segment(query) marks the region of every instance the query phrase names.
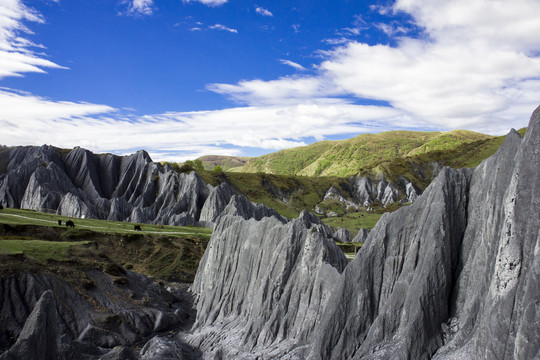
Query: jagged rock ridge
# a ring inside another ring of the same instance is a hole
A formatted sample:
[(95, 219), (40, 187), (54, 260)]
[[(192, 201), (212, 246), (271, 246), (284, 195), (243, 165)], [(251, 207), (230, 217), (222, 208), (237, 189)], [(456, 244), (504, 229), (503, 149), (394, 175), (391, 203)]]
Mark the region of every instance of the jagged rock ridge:
[(147, 152), (140, 151), (133, 155), (121, 157), (109, 154), (97, 155), (81, 148), (76, 148), (64, 155), (57, 149), (45, 145), (41, 147), (15, 147), (1, 153), (1, 162), (7, 164), (4, 173), (0, 174), (0, 204), (10, 207), (56, 212), (60, 215), (146, 223), (157, 223), (173, 225), (193, 225), (199, 222), (211, 226), (234, 192), (229, 186), (225, 185), (214, 188), (208, 185), (194, 172), (187, 174), (178, 174), (168, 166), (163, 167), (152, 162)]
[[(305, 244), (304, 236), (293, 237), (282, 232), (292, 228), (296, 234), (311, 234), (309, 222), (295, 220), (287, 225), (266, 217), (257, 222), (226, 216), (220, 218), (193, 287), (198, 297), (197, 325), (189, 341), (202, 347), (207, 358), (230, 355), (237, 358), (360, 359), (525, 359), (540, 358), (540, 259), (540, 219), (533, 214), (540, 214), (540, 111), (539, 107), (533, 114), (525, 139), (513, 130), (496, 154), (474, 169), (442, 169), (437, 178), (413, 204), (383, 217), (369, 234), (362, 249), (342, 273), (330, 270), (323, 254), (314, 252), (310, 262), (312, 271), (302, 272), (299, 278), (289, 277), (298, 267), (298, 256), (289, 256), (299, 244)], [(318, 291), (318, 302), (317, 317), (304, 311), (312, 303), (301, 295), (315, 283)], [(326, 236), (320, 235), (310, 241), (310, 247), (324, 248)], [(295, 296), (283, 298), (290, 279), (296, 280)], [(322, 269), (335, 275), (320, 282)], [(300, 332), (296, 331), (298, 322), (306, 325)], [(281, 260), (276, 267), (268, 257)], [(271, 304), (266, 306), (269, 294), (274, 296)], [(284, 238), (289, 246), (281, 246)]]
[(287, 223), (275, 216), (249, 219), (244, 214), (257, 212), (255, 208), (248, 209), (244, 206), (239, 206), (233, 199), (219, 220), (208, 248), (200, 264), (198, 273), (192, 288), (198, 297), (195, 333), (188, 337), (191, 344), (202, 349), (208, 358), (212, 353), (227, 358), (254, 358), (258, 356), (281, 356), (284, 349), (293, 357), (291, 349), (305, 343), (319, 320), (330, 295), (323, 290), (337, 280), (347, 261), (341, 251), (334, 243), (331, 230), (312, 215), (304, 211), (298, 218)]

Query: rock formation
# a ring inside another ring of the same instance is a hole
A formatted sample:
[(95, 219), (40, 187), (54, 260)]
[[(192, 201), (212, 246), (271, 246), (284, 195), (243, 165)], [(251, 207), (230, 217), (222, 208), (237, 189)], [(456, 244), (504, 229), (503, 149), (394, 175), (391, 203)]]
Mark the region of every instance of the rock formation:
[(258, 212), (254, 207), (249, 211), (250, 204), (238, 202), (233, 198), (218, 221), (212, 239), (202, 260), (192, 288), (198, 297), (195, 333), (188, 337), (192, 345), (201, 349), (207, 358), (211, 354), (225, 358), (248, 358), (282, 356), (284, 350), (290, 353), (290, 349), (306, 342), (321, 316), (330, 294), (324, 290), (337, 280), (346, 263), (346, 259), (331, 237), (329, 229), (315, 217), (304, 211), (298, 219), (286, 223), (274, 216), (248, 220), (241, 214)]
[[(272, 218), (246, 220), (237, 216), (224, 215), (219, 219), (193, 286), (198, 299), (196, 325), (188, 340), (201, 348), (205, 357), (328, 359), (540, 359), (540, 276), (540, 192), (540, 107), (534, 113), (525, 139), (513, 130), (496, 154), (474, 169), (442, 169), (436, 179), (414, 203), (395, 212), (385, 214), (370, 233), (353, 261), (342, 270), (342, 259), (334, 256), (334, 244), (328, 241), (328, 234), (306, 220), (306, 214), (286, 224)], [(377, 196), (389, 193), (388, 186), (378, 186)], [(374, 188), (366, 181), (361, 181), (362, 188)]]
[(330, 216), (330, 211), (325, 210), (325, 202), (339, 202), (345, 211), (354, 211), (358, 210), (362, 207), (368, 207), (375, 202), (379, 202), (384, 207), (399, 201), (402, 203), (413, 203), (418, 198), (420, 191), (408, 180), (401, 176), (396, 184), (388, 181), (382, 175), (377, 181), (364, 176), (356, 176), (345, 181), (342, 185), (351, 189), (347, 191), (347, 197), (338, 189), (334, 187), (330, 187), (326, 192), (321, 202), (315, 206), (314, 212), (320, 215), (325, 215)]
[[(141, 351), (141, 359), (182, 359), (182, 352), (190, 353), (187, 346), (179, 341), (155, 338), (155, 334), (178, 329), (189, 323), (191, 314), (190, 304), (177, 294), (171, 293), (153, 283), (144, 276), (128, 272), (124, 272), (125, 281), (118, 285), (110, 275), (94, 270), (88, 273), (92, 286), (88, 286), (84, 292), (52, 274), (19, 274), (0, 278), (0, 360), (33, 359), (55, 360), (60, 359), (124, 359), (126, 354), (131, 354), (130, 359), (138, 359), (133, 350), (137, 344), (146, 344)], [(165, 344), (168, 349), (177, 352), (182, 348), (177, 357), (165, 356), (171, 353), (164, 350)]]
[[(200, 219), (203, 224), (211, 226), (216, 217), (216, 213), (222, 210), (232, 195), (232, 189), (224, 185), (212, 190), (196, 173), (178, 174), (168, 166), (163, 167), (152, 162), (148, 154), (142, 150), (133, 155), (122, 157), (109, 154), (97, 155), (81, 148), (76, 148), (66, 153), (49, 146), (40, 147), (16, 147), (2, 152), (0, 162), (7, 164), (4, 173), (0, 173), (0, 203), (10, 207), (31, 209), (41, 211), (51, 211), (61, 215), (76, 217), (175, 225), (195, 225)], [(201, 211), (206, 203), (206, 208), (201, 220)], [(210, 202), (206, 202), (210, 195)]]
[[(128, 183), (119, 180), (116, 186), (93, 187), (98, 194), (113, 193), (118, 211), (135, 216), (160, 215), (160, 210), (173, 204), (158, 189), (172, 187), (179, 194), (192, 194), (180, 200), (181, 216), (201, 218), (202, 200), (214, 192), (215, 205), (206, 207), (204, 219), (214, 218), (215, 228), (191, 289), (196, 297), (197, 314), (190, 332), (180, 330), (190, 322), (189, 304), (140, 275), (125, 271), (122, 283), (101, 271), (88, 271), (92, 283), (83, 294), (53, 274), (18, 273), (0, 278), (0, 359), (33, 358), (37, 354), (46, 359), (171, 359), (192, 358), (215, 359), (474, 359), (540, 359), (540, 169), (540, 106), (534, 113), (524, 139), (512, 130), (497, 153), (474, 169), (444, 168), (413, 204), (385, 214), (364, 239), (364, 244), (350, 264), (335, 244), (332, 231), (315, 216), (305, 211), (289, 222), (274, 211), (223, 188), (205, 189), (195, 176), (181, 178), (149, 165)], [(37, 203), (59, 204), (68, 193), (83, 200), (97, 180), (65, 184), (67, 192), (46, 192), (48, 184), (39, 180), (56, 174), (57, 179), (92, 179), (91, 171), (80, 176), (58, 171), (63, 162), (46, 148), (14, 151), (11, 156), (33, 162), (48, 161), (31, 172), (10, 163), (0, 189), (3, 202), (23, 201), (29, 183)], [(146, 161), (142, 153), (129, 160), (119, 160), (123, 167), (117, 174), (139, 171), (135, 163)], [(373, 186), (364, 180), (362, 187), (390, 197), (389, 184)], [(28, 179), (27, 183), (8, 192), (14, 174)], [(93, 203), (80, 211), (99, 211)]]

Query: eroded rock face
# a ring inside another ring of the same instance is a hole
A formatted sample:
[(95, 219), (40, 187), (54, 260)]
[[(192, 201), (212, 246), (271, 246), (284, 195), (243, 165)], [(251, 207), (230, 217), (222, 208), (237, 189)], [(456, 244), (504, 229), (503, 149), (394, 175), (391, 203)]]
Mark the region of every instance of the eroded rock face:
[[(208, 353), (229, 358), (252, 358), (270, 353), (274, 356), (293, 356), (291, 349), (304, 343), (320, 318), (329, 295), (324, 289), (337, 279), (346, 264), (346, 259), (329, 235), (326, 227), (312, 222), (313, 216), (304, 211), (298, 219), (285, 223), (274, 216), (246, 220), (242, 214), (251, 212), (245, 208), (245, 203), (237, 203), (233, 198), (220, 218), (201, 263), (192, 289), (197, 296), (197, 320), (194, 326), (195, 333), (189, 337), (190, 343)], [(238, 204), (240, 209), (233, 210)]]
[(1, 360), (16, 359), (33, 359), (56, 360), (61, 357), (60, 352), (60, 340), (58, 335), (60, 327), (59, 323), (60, 321), (52, 291), (48, 290), (43, 293), (34, 307), (33, 310), (26, 320), (23, 328), (19, 335), (16, 343), (7, 351), (0, 356)]
[(11, 207), (53, 212), (64, 216), (174, 225), (194, 225), (200, 222), (211, 226), (234, 192), (227, 184), (217, 187), (211, 194), (209, 187), (195, 172), (179, 174), (167, 166), (163, 167), (152, 162), (148, 154), (144, 150), (132, 155), (123, 157), (108, 154), (98, 155), (78, 147), (61, 157), (59, 150), (49, 146), (37, 147), (16, 147), (2, 153), (0, 161), (8, 165), (0, 175), (0, 204)]
[(322, 199), (322, 203), (315, 206), (314, 212), (321, 215), (327, 215), (330, 213), (324, 209), (324, 202), (332, 201), (339, 202), (348, 211), (354, 211), (358, 210), (362, 207), (368, 207), (377, 201), (385, 207), (398, 201), (402, 203), (413, 203), (418, 198), (420, 191), (408, 180), (402, 177), (398, 180), (397, 184), (388, 182), (383, 176), (377, 180), (371, 180), (369, 177), (357, 176), (347, 180), (344, 184), (350, 187), (351, 191), (350, 198), (345, 197), (337, 188), (333, 187), (329, 188)]
[[(182, 359), (182, 352), (172, 357), (181, 347), (179, 341), (152, 339), (157, 331), (161, 333), (177, 329), (190, 321), (191, 310), (185, 301), (155, 284), (142, 275), (125, 272), (125, 285), (115, 285), (112, 277), (97, 270), (87, 272), (93, 284), (86, 291), (85, 296), (81, 296), (81, 289), (77, 290), (65, 281), (48, 274), (17, 274), (0, 278), (0, 316), (3, 320), (0, 324), (0, 359), (55, 359), (140, 359), (133, 350), (134, 346), (152, 340), (141, 354), (141, 358), (169, 358)], [(170, 345), (164, 350), (164, 344)]]
[[(219, 220), (194, 285), (198, 300), (198, 318), (189, 342), (201, 347), (206, 357), (344, 359), (529, 359), (540, 357), (540, 275), (540, 189), (540, 108), (534, 112), (525, 139), (512, 130), (496, 154), (474, 169), (441, 169), (436, 179), (414, 203), (395, 212), (385, 214), (367, 237), (362, 248), (341, 274), (339, 263), (329, 261), (325, 236), (304, 219), (283, 223), (271, 218), (246, 220), (238, 216), (224, 216)], [(388, 186), (378, 185), (377, 196), (388, 193)]]

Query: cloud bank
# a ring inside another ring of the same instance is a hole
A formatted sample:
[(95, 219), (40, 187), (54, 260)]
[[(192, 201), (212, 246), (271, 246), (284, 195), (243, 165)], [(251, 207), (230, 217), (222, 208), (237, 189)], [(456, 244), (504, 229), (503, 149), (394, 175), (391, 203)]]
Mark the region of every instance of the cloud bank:
[[(390, 7), (374, 7), (373, 11), (391, 17), (404, 12), (410, 16), (412, 23), (404, 24), (389, 21), (385, 33), (396, 36), (396, 45), (372, 45), (348, 39), (344, 29), (333, 50), (321, 53), (325, 57), (316, 67), (315, 75), (304, 74), (270, 80), (244, 80), (234, 84), (209, 84), (207, 89), (227, 97), (240, 105), (218, 111), (170, 112), (140, 116), (131, 115), (106, 105), (59, 101), (0, 87), (0, 145), (40, 145), (45, 143), (67, 148), (82, 146), (97, 152), (129, 153), (142, 148), (147, 149), (155, 160), (173, 160), (192, 159), (204, 154), (240, 155), (250, 148), (274, 150), (301, 145), (331, 136), (398, 129), (441, 129), (466, 128), (491, 133), (506, 133), (510, 127), (525, 126), (529, 116), (540, 100), (540, 31), (540, 5), (538, 1), (516, 0), (511, 3), (495, 0), (440, 1), (420, 0), (399, 0)], [(5, 0), (0, 7), (0, 78), (63, 67), (45, 58), (42, 45), (32, 43), (26, 37), (30, 33), (24, 22), (45, 22), (43, 16), (16, 0)], [(129, 5), (140, 12), (152, 11), (152, 0), (136, 0)], [(406, 36), (412, 26), (422, 30), (421, 37)], [(236, 33), (236, 29), (217, 24), (212, 28)], [(288, 60), (278, 60), (301, 71), (303, 66)], [(201, 1), (204, 5), (217, 6), (227, 1)], [(366, 99), (385, 106), (357, 105)], [(357, 19), (350, 29), (369, 26)]]
[[(506, 133), (510, 126), (525, 126), (530, 113), (538, 104), (540, 97), (540, 38), (536, 36), (540, 30), (540, 2), (533, 0), (518, 0), (510, 3), (498, 0), (462, 0), (442, 1), (420, 0), (398, 0), (390, 7), (373, 7), (373, 10), (390, 17), (402, 13), (408, 14), (415, 23), (405, 24), (388, 21), (384, 33), (397, 36), (397, 46), (383, 45), (371, 45), (346, 38), (326, 39), (327, 43), (341, 46), (323, 54), (326, 58), (318, 67), (318, 74), (314, 76), (285, 77), (269, 81), (254, 80), (228, 84), (210, 84), (207, 89), (228, 96), (240, 103), (251, 105), (278, 105), (293, 101), (310, 101), (332, 97), (386, 102), (402, 114), (442, 129), (463, 128), (492, 133)], [(420, 37), (407, 37), (406, 32), (413, 27), (423, 30)], [(353, 27), (359, 34), (365, 23), (356, 18)], [(380, 28), (381, 24), (372, 24)]]

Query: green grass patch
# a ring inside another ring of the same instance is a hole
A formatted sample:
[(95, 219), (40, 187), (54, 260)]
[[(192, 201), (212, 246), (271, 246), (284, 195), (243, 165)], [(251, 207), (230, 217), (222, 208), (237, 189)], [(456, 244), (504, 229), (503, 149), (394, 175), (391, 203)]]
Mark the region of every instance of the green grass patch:
[[(153, 234), (184, 237), (189, 235), (209, 239), (213, 230), (205, 228), (189, 226), (185, 227), (139, 224), (143, 230), (139, 232), (134, 231), (134, 223), (109, 221), (107, 220), (85, 219), (72, 218), (29, 210), (6, 208), (0, 211), (0, 223), (15, 225), (34, 225), (60, 227), (65, 227), (66, 220), (72, 220), (75, 224), (75, 229), (68, 229), (75, 237), (79, 235), (84, 235), (84, 231), (89, 230), (99, 232), (117, 234), (131, 234), (136, 233)], [(62, 225), (58, 225), (58, 220), (62, 220)]]
[(44, 264), (50, 260), (63, 261), (68, 260), (68, 252), (72, 247), (86, 244), (88, 242), (61, 242), (37, 240), (17, 239), (0, 239), (0, 254), (4, 255), (11, 254), (22, 254)]
[(333, 176), (344, 177), (357, 174), (360, 169), (373, 166), (383, 161), (437, 151), (450, 151), (468, 143), (492, 139), (495, 137), (466, 130), (455, 130), (447, 132), (392, 131), (375, 134), (362, 134), (350, 139), (335, 141), (322, 141), (306, 146), (284, 150), (254, 158), (247, 159), (245, 165), (230, 170), (234, 171), (254, 173), (261, 172), (284, 175)]
[(360, 228), (372, 229), (376, 224), (382, 215), (383, 213), (359, 211), (361, 212), (349, 213), (346, 214), (341, 217), (323, 218), (322, 221), (327, 225), (335, 229), (339, 228), (343, 228), (347, 229), (351, 233), (351, 237), (355, 236)]

